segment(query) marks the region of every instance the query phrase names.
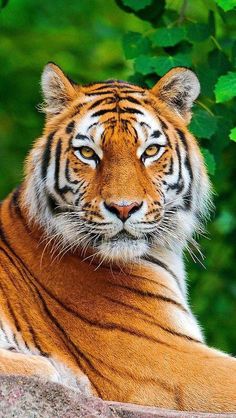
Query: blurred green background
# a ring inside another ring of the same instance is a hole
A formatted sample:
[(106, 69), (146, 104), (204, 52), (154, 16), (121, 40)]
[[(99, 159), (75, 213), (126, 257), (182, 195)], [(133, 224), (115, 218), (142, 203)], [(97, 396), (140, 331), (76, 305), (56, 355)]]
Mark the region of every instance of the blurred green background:
[[(158, 1), (154, 0), (69, 0), (59, 0), (52, 2), (25, 0), (10, 0), (0, 12), (0, 92), (0, 195), (1, 199), (22, 180), (23, 161), (34, 139), (40, 136), (43, 124), (43, 116), (37, 112), (36, 107), (41, 101), (39, 81), (43, 66), (49, 61), (57, 62), (76, 82), (83, 83), (111, 78), (136, 80), (150, 87), (165, 71), (175, 65), (192, 66), (198, 74), (203, 88), (202, 95), (195, 109), (191, 129), (199, 138), (214, 186), (216, 211), (208, 227), (209, 236), (201, 239), (201, 247), (206, 258), (203, 262), (205, 268), (199, 263), (195, 263), (187, 256), (187, 269), (189, 273), (189, 286), (192, 308), (202, 324), (209, 344), (236, 355), (236, 277), (235, 238), (236, 229), (235, 212), (236, 203), (235, 180), (236, 145), (229, 139), (230, 131), (235, 125), (235, 108), (232, 99), (236, 92), (235, 66), (236, 62), (235, 11), (235, 0)], [(213, 90), (220, 76), (227, 74), (216, 87), (216, 97)], [(231, 130), (231, 139), (235, 139), (235, 133)]]

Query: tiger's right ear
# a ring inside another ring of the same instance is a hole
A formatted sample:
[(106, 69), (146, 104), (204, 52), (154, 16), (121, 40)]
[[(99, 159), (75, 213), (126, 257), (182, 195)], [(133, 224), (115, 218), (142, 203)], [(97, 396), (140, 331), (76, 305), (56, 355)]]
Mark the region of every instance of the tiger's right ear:
[(44, 102), (42, 106), (42, 109), (49, 117), (58, 114), (78, 95), (78, 91), (76, 89), (76, 85), (68, 79), (61, 69), (57, 65), (53, 63), (48, 63), (45, 67), (41, 79), (41, 85), (43, 94)]

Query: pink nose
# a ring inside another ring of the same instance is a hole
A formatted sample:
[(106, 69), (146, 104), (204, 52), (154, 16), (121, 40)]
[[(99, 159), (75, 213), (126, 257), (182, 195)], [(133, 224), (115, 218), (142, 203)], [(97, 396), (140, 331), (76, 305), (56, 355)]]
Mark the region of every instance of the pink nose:
[(112, 203), (108, 204), (104, 203), (106, 209), (113, 213), (120, 219), (124, 222), (134, 213), (140, 209), (142, 205), (142, 203), (132, 202), (134, 203), (132, 203), (128, 205), (119, 205), (115, 203)]

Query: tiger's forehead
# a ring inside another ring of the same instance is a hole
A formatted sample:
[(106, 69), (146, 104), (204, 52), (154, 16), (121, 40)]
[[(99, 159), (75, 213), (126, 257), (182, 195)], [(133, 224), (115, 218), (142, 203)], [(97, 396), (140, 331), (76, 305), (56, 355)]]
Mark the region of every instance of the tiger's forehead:
[[(118, 140), (121, 136), (132, 142), (142, 144), (146, 142), (151, 138), (158, 138), (158, 142), (161, 146), (165, 144), (165, 136), (163, 128), (163, 124), (158, 117), (154, 109), (150, 106), (145, 106), (143, 102), (143, 98), (146, 92), (140, 88), (140, 91), (132, 89), (132, 95), (113, 88), (112, 92), (105, 90), (106, 94), (101, 98), (100, 93), (90, 96), (91, 92), (89, 94), (85, 94), (84, 99), (86, 106), (83, 106), (83, 113), (77, 118), (75, 118), (74, 133), (74, 139), (93, 141), (97, 146), (101, 146), (110, 140)], [(115, 131), (118, 135), (112, 135)]]

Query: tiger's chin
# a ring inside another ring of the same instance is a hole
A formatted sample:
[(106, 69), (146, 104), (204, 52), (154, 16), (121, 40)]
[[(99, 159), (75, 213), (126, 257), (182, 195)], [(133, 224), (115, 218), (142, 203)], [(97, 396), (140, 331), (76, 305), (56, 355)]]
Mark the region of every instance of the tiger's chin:
[(97, 249), (102, 259), (112, 262), (112, 261), (125, 263), (132, 261), (137, 260), (147, 252), (149, 248), (149, 242), (144, 238), (120, 237), (115, 238), (103, 241), (97, 245)]

